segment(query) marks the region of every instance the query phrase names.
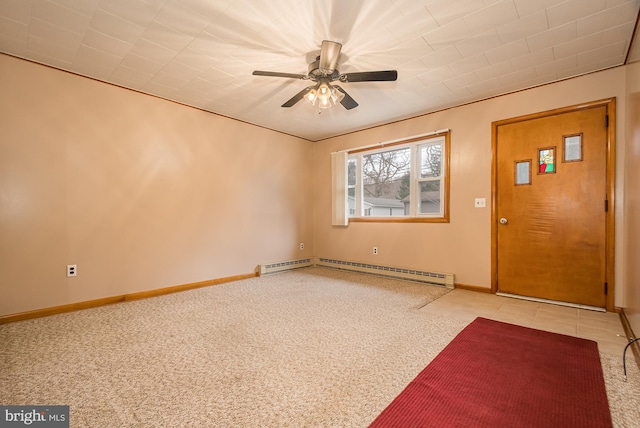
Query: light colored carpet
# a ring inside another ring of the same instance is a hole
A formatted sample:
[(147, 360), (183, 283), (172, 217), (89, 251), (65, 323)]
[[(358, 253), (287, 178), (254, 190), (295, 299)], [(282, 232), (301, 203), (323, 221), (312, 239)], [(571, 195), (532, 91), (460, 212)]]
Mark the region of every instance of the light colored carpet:
[[(445, 288), (323, 268), (309, 268), (153, 298), (0, 326), (0, 404), (70, 404), (72, 427), (366, 427), (445, 346), (467, 324), (419, 309), (448, 292)], [(621, 360), (602, 354), (603, 366), (615, 427), (636, 427), (640, 379), (633, 358), (629, 359), (629, 383), (622, 382)]]

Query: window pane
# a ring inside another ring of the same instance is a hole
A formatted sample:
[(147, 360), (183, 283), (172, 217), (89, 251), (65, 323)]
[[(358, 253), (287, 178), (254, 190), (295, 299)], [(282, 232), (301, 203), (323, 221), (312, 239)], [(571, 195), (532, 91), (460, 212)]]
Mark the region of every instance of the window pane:
[(431, 178), (440, 177), (442, 172), (442, 154), (443, 148), (442, 144), (432, 144), (428, 145), (424, 145), (420, 147), (420, 159), (421, 167), (420, 178)]
[(347, 166), (348, 170), (347, 172), (348, 176), (348, 185), (349, 187), (357, 185), (356, 184), (356, 159), (349, 159), (348, 162)]
[(363, 193), (365, 197), (379, 198), (397, 200), (401, 199), (402, 194), (401, 189), (404, 177), (409, 175), (411, 160), (411, 155), (410, 148), (403, 148), (401, 149), (375, 153), (362, 156), (363, 186)]
[(408, 146), (403, 148), (375, 153), (362, 156), (363, 196), (365, 215), (379, 217), (393, 217), (405, 215), (405, 203), (408, 204), (410, 184), (411, 150)]
[(441, 194), (440, 189), (441, 185), (441, 181), (428, 181), (419, 183), (420, 189), (420, 196), (419, 201), (420, 203), (418, 212), (421, 214), (437, 214), (441, 212)]

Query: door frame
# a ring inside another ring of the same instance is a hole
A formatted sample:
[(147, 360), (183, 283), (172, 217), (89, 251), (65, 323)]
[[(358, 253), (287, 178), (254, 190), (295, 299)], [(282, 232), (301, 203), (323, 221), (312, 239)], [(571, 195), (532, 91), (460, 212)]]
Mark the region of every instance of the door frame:
[(491, 293), (495, 294), (498, 290), (498, 228), (497, 205), (497, 183), (498, 177), (497, 172), (498, 127), (504, 125), (536, 119), (593, 108), (604, 106), (608, 117), (606, 163), (607, 172), (606, 181), (606, 198), (608, 202), (608, 209), (605, 216), (605, 280), (608, 285), (606, 299), (606, 311), (615, 311), (614, 303), (615, 297), (615, 210), (616, 140), (616, 97), (604, 99), (545, 111), (492, 122), (491, 136), (492, 140), (491, 189)]

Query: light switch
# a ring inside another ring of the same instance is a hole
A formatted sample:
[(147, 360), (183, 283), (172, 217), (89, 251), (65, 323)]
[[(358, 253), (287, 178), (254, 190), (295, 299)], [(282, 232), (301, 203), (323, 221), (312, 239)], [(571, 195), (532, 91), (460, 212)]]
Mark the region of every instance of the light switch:
[(478, 208), (486, 207), (486, 198), (476, 198), (475, 201), (475, 207)]

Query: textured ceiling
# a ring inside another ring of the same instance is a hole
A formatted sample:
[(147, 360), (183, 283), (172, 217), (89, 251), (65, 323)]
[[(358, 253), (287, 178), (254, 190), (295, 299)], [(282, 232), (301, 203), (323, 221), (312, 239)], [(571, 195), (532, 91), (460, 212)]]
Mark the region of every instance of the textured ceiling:
[[(640, 0), (181, 0), (0, 0), (0, 52), (23, 58), (314, 141), (368, 127), (620, 65), (640, 59), (640, 42), (630, 44), (638, 18)], [(324, 39), (343, 43), (339, 72), (398, 70), (397, 82), (357, 82), (340, 84), (360, 105), (351, 111), (339, 105), (321, 112), (303, 100), (289, 109), (279, 106), (308, 85), (309, 81), (251, 75), (254, 70), (306, 74)]]

